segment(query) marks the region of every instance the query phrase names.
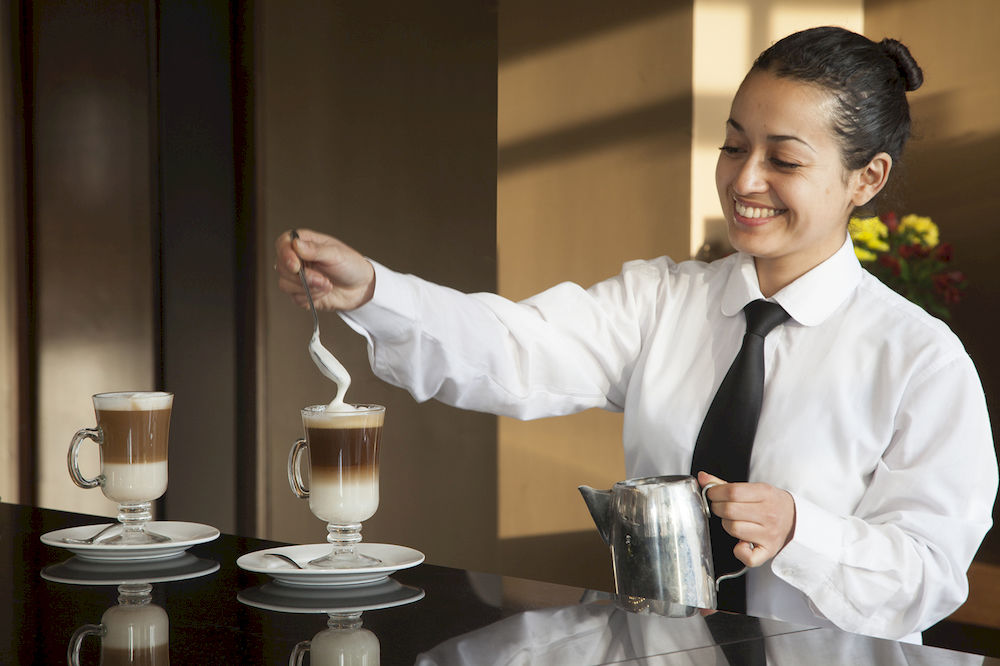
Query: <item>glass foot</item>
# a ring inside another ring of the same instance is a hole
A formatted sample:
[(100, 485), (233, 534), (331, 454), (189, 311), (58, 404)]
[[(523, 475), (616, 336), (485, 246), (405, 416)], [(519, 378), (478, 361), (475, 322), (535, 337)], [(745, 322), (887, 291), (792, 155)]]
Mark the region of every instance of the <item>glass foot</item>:
[(311, 560), (308, 564), (309, 567), (336, 569), (355, 569), (372, 567), (382, 565), (382, 560), (356, 552), (353, 547), (346, 551), (340, 551), (336, 550), (325, 556)]

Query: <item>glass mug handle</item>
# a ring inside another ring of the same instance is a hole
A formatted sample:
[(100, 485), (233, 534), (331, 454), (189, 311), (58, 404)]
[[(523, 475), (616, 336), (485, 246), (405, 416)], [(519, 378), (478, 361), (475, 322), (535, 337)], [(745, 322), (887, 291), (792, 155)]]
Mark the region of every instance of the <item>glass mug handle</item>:
[(77, 486), (87, 489), (96, 487), (100, 485), (102, 480), (100, 476), (93, 479), (88, 479), (83, 476), (79, 470), (78, 459), (79, 450), (81, 445), (85, 439), (90, 439), (94, 441), (99, 445), (103, 445), (103, 432), (98, 428), (85, 428), (76, 432), (73, 438), (68, 452), (67, 461), (70, 476)]
[[(725, 580), (737, 578), (746, 573), (749, 567), (745, 566), (737, 572), (719, 576), (716, 578), (715, 585), (716, 591), (718, 591), (720, 583)], [(701, 491), (701, 495), (704, 509), (706, 513), (706, 517), (710, 518), (709, 500), (707, 498), (707, 492), (710, 488), (724, 484), (716, 483), (708, 483)], [(753, 548), (754, 544), (749, 545)]]
[(302, 641), (295, 645), (289, 659), (289, 666), (301, 666), (303, 662), (305, 655), (309, 652), (311, 641)]
[(301, 467), (301, 460), (302, 454), (307, 450), (307, 443), (305, 439), (299, 439), (294, 444), (289, 454), (287, 471), (288, 475), (289, 485), (296, 496), (301, 499), (308, 499), (310, 494), (302, 480)]
[(83, 625), (76, 630), (73, 634), (67, 649), (67, 660), (70, 666), (80, 666), (79, 653), (84, 639), (90, 635), (102, 637), (106, 635), (106, 628), (102, 625)]

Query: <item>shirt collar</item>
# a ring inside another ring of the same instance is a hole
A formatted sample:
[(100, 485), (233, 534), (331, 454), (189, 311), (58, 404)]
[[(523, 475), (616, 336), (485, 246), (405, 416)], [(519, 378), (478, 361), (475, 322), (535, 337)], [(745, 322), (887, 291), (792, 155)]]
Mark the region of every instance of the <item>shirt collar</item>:
[[(833, 313), (848, 297), (862, 280), (862, 269), (853, 249), (853, 243), (848, 235), (844, 243), (836, 253), (776, 293), (770, 300), (779, 303), (797, 323), (807, 326), (818, 325)], [(763, 296), (760, 290), (753, 257), (740, 251), (731, 270), (722, 299), (722, 313), (726, 316), (734, 316), (741, 311), (746, 304)]]

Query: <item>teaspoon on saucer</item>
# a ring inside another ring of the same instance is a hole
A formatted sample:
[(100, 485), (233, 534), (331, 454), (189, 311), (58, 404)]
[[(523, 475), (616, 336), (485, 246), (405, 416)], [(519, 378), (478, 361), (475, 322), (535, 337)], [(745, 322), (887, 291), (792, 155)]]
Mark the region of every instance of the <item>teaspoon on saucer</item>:
[(267, 553), (268, 556), (274, 557), (282, 560), (290, 564), (297, 569), (305, 569), (291, 558), (283, 554), (279, 553)]
[(85, 539), (80, 539), (68, 537), (63, 537), (62, 540), (67, 543), (74, 544), (87, 544), (85, 545), (93, 544), (104, 535), (114, 528), (119, 527), (119, 523), (112, 523), (105, 526), (99, 531), (92, 536)]

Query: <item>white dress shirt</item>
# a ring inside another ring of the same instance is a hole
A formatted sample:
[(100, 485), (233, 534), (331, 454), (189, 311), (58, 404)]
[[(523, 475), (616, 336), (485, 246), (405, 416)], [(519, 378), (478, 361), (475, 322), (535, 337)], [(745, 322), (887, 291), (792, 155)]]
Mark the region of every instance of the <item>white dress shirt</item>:
[[(773, 560), (747, 573), (748, 613), (810, 625), (832, 625), (848, 631), (896, 639), (919, 640), (917, 633), (953, 612), (967, 597), (966, 571), (991, 523), (997, 487), (997, 464), (982, 386), (969, 356), (947, 326), (880, 283), (859, 265), (848, 238), (836, 254), (773, 296), (792, 317), (765, 338), (765, 392), (748, 478), (788, 490), (795, 499), (796, 525), (793, 538)], [(745, 327), (744, 304), (761, 297), (752, 256), (738, 253), (710, 264), (664, 258), (626, 263), (619, 275), (586, 289), (566, 282), (517, 304), (493, 294), (466, 294), (377, 266), (374, 300), (343, 317), (368, 340), (371, 365), (378, 377), (408, 390), (418, 401), (434, 398), (459, 407), (528, 419), (576, 412), (593, 407), (624, 411), (625, 469), (629, 478), (689, 472), (695, 440), (711, 401), (740, 346)]]

